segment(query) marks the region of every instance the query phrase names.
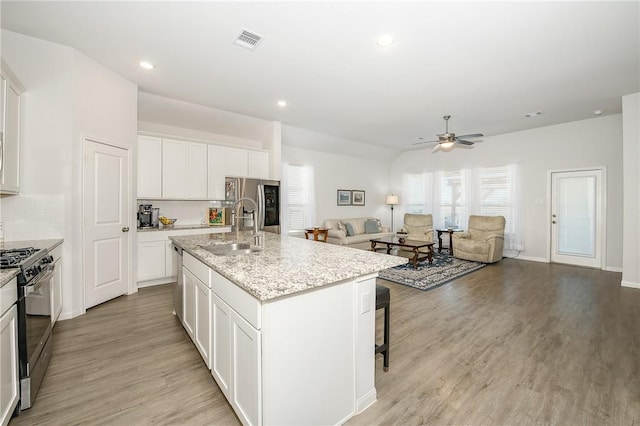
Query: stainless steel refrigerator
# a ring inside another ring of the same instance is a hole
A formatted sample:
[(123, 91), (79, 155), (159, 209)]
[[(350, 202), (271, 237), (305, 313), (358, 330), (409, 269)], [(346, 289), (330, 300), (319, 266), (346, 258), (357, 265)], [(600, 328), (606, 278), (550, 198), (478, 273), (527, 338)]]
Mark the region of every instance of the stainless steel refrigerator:
[[(245, 178), (226, 177), (225, 198), (230, 207), (232, 203), (241, 198), (250, 198), (256, 202), (258, 208), (253, 216), (258, 222), (258, 230), (280, 234), (280, 181)], [(240, 229), (249, 231), (253, 229), (254, 223), (252, 218), (246, 218), (239, 221)], [(244, 217), (251, 216), (250, 212), (254, 207), (248, 202), (242, 202), (241, 207), (241, 215)], [(230, 221), (231, 214), (227, 214), (227, 223), (233, 225)]]

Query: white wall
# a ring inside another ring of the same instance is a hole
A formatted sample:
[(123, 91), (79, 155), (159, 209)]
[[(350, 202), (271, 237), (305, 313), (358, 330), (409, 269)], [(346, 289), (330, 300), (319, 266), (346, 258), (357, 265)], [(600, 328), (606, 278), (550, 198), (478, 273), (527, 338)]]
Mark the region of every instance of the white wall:
[[(283, 125), (282, 130), (282, 161), (295, 165), (311, 165), (314, 169), (316, 192), (316, 220), (320, 226), (325, 219), (371, 216), (380, 218), (385, 226), (390, 226), (390, 208), (385, 203), (389, 185), (389, 167), (395, 152), (357, 142)], [(365, 206), (337, 206), (337, 189), (365, 190)], [(336, 149), (344, 154), (331, 152)]]
[(624, 185), (624, 207), (623, 264), (622, 285), (631, 287), (640, 288), (640, 192), (640, 93), (623, 96), (623, 121)]
[(24, 118), (23, 123), (21, 162), (21, 194), (2, 198), (1, 205), (2, 216), (5, 223), (5, 240), (64, 238), (63, 307), (61, 318), (72, 317), (83, 313), (82, 244), (82, 166), (83, 136), (89, 136), (124, 146), (132, 147), (136, 137), (137, 87), (78, 52), (64, 46), (2, 30), (2, 56), (26, 88), (23, 107)]
[[(455, 149), (451, 152), (430, 153), (430, 149), (403, 152), (391, 165), (391, 191), (401, 193), (403, 173), (407, 171), (438, 170), (454, 170), (476, 166), (488, 167), (518, 163), (520, 167), (523, 201), (523, 218), (525, 250), (518, 256), (524, 259), (543, 261), (549, 257), (547, 219), (549, 206), (547, 201), (548, 191), (547, 173), (551, 170), (601, 166), (607, 167), (607, 192), (606, 269), (620, 271), (622, 266), (622, 118), (619, 114), (484, 138), (471, 149)], [(400, 217), (405, 212), (397, 211)]]

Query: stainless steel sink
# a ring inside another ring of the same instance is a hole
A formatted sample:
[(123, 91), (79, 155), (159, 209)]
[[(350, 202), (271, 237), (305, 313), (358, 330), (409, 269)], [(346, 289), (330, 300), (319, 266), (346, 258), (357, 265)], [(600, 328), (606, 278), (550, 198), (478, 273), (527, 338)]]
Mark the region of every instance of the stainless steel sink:
[(202, 248), (210, 252), (215, 255), (222, 256), (228, 256), (248, 254), (258, 252), (261, 250), (256, 247), (251, 247), (251, 245), (247, 243), (229, 243), (229, 244), (202, 246)]

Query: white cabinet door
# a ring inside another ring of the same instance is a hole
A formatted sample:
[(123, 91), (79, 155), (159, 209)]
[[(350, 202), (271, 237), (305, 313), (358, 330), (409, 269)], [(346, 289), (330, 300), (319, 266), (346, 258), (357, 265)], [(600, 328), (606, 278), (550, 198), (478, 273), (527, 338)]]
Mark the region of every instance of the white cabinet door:
[(14, 304), (6, 313), (0, 317), (0, 421), (0, 425), (4, 426), (8, 424), (19, 397), (18, 360), (17, 327), (17, 309)]
[(226, 165), (226, 148), (212, 145), (208, 145), (207, 150), (208, 168), (207, 172), (208, 176), (207, 189), (209, 199), (216, 200), (225, 200), (225, 187)]
[(162, 198), (162, 139), (148, 136), (138, 136), (137, 149), (137, 194), (138, 198)]
[(188, 152), (186, 169), (187, 173), (187, 186), (186, 190), (187, 194), (187, 198), (194, 199), (206, 199), (208, 194), (207, 187), (208, 180), (207, 177), (207, 164), (208, 158), (207, 145), (200, 143), (187, 143)]
[(54, 262), (54, 272), (51, 283), (51, 315), (52, 326), (54, 325), (58, 318), (62, 310), (62, 286), (63, 264), (62, 258), (60, 258)]
[(232, 342), (231, 346), (232, 372), (231, 403), (243, 424), (257, 425), (261, 423), (262, 414), (261, 347), (261, 333), (253, 327), (232, 309), (231, 314), (231, 334)]
[(248, 177), (254, 178), (269, 179), (269, 154), (265, 152), (253, 151), (248, 151)]
[(186, 189), (187, 185), (186, 160), (188, 143), (182, 141), (167, 139), (163, 139), (162, 144), (162, 197), (172, 199), (183, 199), (187, 198)]
[(165, 247), (166, 243), (165, 241), (155, 241), (151, 242), (138, 243), (138, 274), (137, 281), (143, 281), (157, 279), (165, 277), (166, 269)]
[(230, 400), (231, 373), (231, 319), (230, 315), (231, 311), (228, 305), (212, 292), (211, 303), (211, 319), (212, 317), (211, 330), (212, 334), (211, 341), (211, 372), (221, 390), (228, 400)]
[(171, 241), (165, 241), (165, 277), (177, 277), (177, 254), (174, 249)]
[(2, 101), (4, 104), (4, 116), (1, 124), (2, 138), (0, 148), (0, 189), (2, 193), (18, 193), (20, 188), (20, 170), (19, 166), (20, 136), (20, 94), (16, 86), (9, 80), (5, 78), (2, 83), (4, 86), (4, 97)]
[(230, 176), (243, 177), (247, 177), (248, 171), (248, 151), (243, 149), (235, 148), (227, 148), (226, 176)]
[(196, 283), (197, 279), (187, 268), (183, 268), (183, 323), (185, 329), (191, 338), (194, 341), (196, 315)]
[(195, 280), (196, 289), (195, 293), (196, 297), (195, 305), (196, 309), (195, 318), (195, 337), (194, 342), (203, 359), (208, 368), (210, 365), (210, 324), (211, 320), (210, 309), (210, 304), (211, 290), (197, 278)]

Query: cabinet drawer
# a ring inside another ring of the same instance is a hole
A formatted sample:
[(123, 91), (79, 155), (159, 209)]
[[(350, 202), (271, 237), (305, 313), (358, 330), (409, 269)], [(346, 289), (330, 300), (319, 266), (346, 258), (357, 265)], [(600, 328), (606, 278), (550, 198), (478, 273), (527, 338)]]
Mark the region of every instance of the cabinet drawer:
[(207, 266), (185, 251), (183, 254), (183, 267), (187, 268), (190, 272), (209, 288), (211, 288), (211, 281), (209, 277), (210, 270)]
[(258, 299), (252, 296), (220, 274), (215, 271), (211, 271), (211, 289), (227, 304), (255, 328), (261, 330), (261, 305)]
[(16, 302), (17, 298), (17, 278), (14, 278), (6, 284), (0, 288), (0, 316), (6, 311)]

